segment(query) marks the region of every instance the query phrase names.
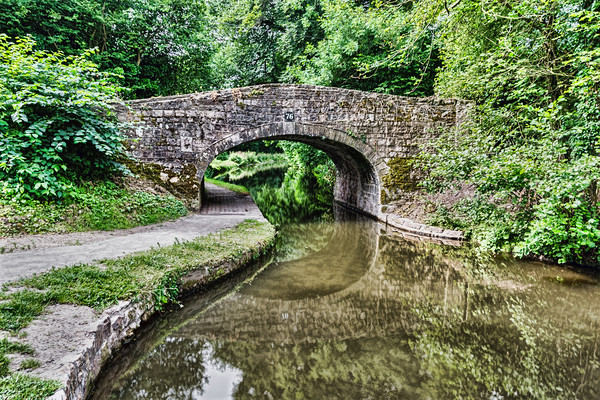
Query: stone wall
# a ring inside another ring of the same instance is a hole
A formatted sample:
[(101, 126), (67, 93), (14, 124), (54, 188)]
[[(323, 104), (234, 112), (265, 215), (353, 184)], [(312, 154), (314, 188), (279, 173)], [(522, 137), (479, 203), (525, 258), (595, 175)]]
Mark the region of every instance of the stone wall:
[[(120, 111), (120, 119), (134, 124), (129, 133), (131, 154), (140, 161), (157, 165), (164, 169), (162, 176), (185, 171), (187, 177), (193, 170), (199, 181), (210, 163), (217, 155), (242, 143), (264, 139), (276, 140), (283, 139), (307, 143), (326, 152), (336, 164), (338, 174), (334, 197), (338, 202), (381, 219), (385, 212), (412, 198), (418, 176), (409, 163), (419, 151), (419, 146), (439, 134), (441, 130), (453, 127), (463, 118), (468, 104), (456, 99), (422, 98), (411, 98), (343, 89), (302, 85), (268, 84), (258, 86), (151, 99), (129, 101), (130, 111)], [(170, 183), (178, 183), (178, 178), (169, 177)], [(189, 179), (181, 179), (182, 184), (190, 185)]]

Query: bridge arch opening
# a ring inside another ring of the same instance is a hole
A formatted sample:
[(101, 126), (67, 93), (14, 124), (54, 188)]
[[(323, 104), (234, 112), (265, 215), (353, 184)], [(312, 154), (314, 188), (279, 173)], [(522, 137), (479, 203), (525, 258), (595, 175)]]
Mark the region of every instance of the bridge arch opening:
[(304, 143), (324, 152), (334, 163), (336, 170), (336, 180), (333, 193), (335, 202), (349, 208), (374, 217), (378, 216), (380, 200), (379, 195), (379, 182), (377, 170), (380, 166), (374, 150), (369, 146), (351, 133), (318, 125), (290, 122), (280, 122), (260, 126), (228, 135), (216, 142), (200, 156), (198, 168), (198, 177), (202, 178), (210, 163), (220, 154), (230, 150), (242, 144), (265, 140), (275, 141), (282, 140)]

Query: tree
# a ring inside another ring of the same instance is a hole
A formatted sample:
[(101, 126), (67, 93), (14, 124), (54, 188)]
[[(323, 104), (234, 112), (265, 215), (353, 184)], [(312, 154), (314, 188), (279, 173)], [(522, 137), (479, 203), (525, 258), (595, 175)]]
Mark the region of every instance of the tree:
[(300, 58), (306, 47), (322, 38), (322, 30), (319, 23), (321, 12), (320, 1), (293, 0), (214, 0), (209, 3), (209, 12), (211, 16), (215, 41), (219, 44), (211, 63), (211, 69), (213, 73), (213, 85), (218, 88), (225, 87), (245, 86), (273, 82), (291, 82), (296, 80), (287, 69)]
[(290, 72), (299, 82), (402, 95), (421, 96), (433, 94), (433, 82), (438, 61), (438, 52), (433, 44), (431, 35), (423, 35), (410, 42), (410, 51), (402, 52), (408, 47), (407, 37), (412, 27), (407, 17), (411, 4), (399, 6), (376, 2), (361, 3), (350, 0), (323, 0), (323, 15), (320, 19), (320, 24), (324, 32), (324, 38), (314, 45), (307, 46), (303, 58), (289, 68)]
[(124, 1), (106, 0), (6, 0), (0, 4), (0, 31), (12, 37), (31, 36), (38, 44), (38, 48), (50, 51), (61, 51), (68, 55), (76, 55), (93, 48), (99, 50), (89, 57), (102, 69), (122, 75), (121, 83), (132, 90), (124, 95), (131, 98), (194, 92), (208, 87), (209, 75), (207, 64), (213, 49), (208, 33), (204, 2), (196, 0), (128, 0)]
[[(444, 62), (436, 81), (436, 91), (440, 96), (469, 98), (475, 102), (475, 109), (470, 122), (456, 132), (449, 132), (426, 151), (421, 163), (431, 173), (427, 184), (430, 189), (443, 190), (454, 184), (473, 184), (478, 198), (457, 208), (459, 218), (467, 219), (466, 225), (473, 225), (473, 235), (490, 249), (511, 249), (521, 256), (532, 254), (549, 256), (561, 262), (598, 263), (597, 244), (600, 240), (600, 214), (597, 201), (597, 182), (600, 177), (597, 147), (600, 140), (600, 112), (598, 101), (599, 64), (598, 39), (598, 4), (582, 0), (514, 1), (461, 0), (451, 5), (444, 1), (432, 0), (417, 3), (413, 19), (420, 28), (413, 36), (435, 29)], [(490, 206), (494, 209), (494, 221), (489, 218)]]

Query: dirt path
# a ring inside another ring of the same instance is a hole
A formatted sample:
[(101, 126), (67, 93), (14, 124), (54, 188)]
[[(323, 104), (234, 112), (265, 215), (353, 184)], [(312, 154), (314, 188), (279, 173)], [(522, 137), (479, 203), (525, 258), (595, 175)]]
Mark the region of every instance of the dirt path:
[(108, 232), (83, 232), (59, 235), (55, 234), (35, 235), (23, 237), (0, 239), (0, 248), (5, 248), (5, 253), (0, 255), (0, 284), (38, 273), (44, 272), (54, 267), (73, 265), (80, 263), (89, 263), (105, 258), (114, 258), (153, 247), (170, 245), (178, 241), (184, 241), (232, 227), (247, 219), (265, 220), (262, 214), (249, 195), (241, 195), (208, 183), (206, 186), (208, 197), (206, 205), (199, 214), (194, 214), (172, 221), (154, 225)]

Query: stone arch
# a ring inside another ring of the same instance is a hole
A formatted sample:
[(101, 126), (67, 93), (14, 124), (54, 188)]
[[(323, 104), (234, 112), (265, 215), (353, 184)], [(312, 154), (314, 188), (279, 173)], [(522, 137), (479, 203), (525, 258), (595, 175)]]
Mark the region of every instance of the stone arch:
[(276, 122), (262, 125), (230, 134), (214, 142), (198, 158), (198, 177), (201, 179), (207, 167), (217, 155), (241, 144), (261, 140), (285, 140), (305, 143), (325, 152), (332, 160), (336, 167), (336, 182), (334, 190), (335, 201), (347, 207), (375, 217), (378, 217), (380, 201), (379, 196), (381, 171), (386, 167), (384, 162), (379, 159), (375, 150), (369, 145), (353, 135), (337, 129), (315, 124), (296, 122)]

